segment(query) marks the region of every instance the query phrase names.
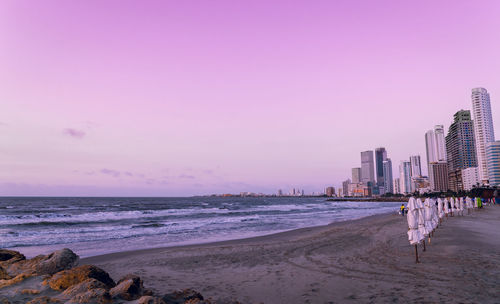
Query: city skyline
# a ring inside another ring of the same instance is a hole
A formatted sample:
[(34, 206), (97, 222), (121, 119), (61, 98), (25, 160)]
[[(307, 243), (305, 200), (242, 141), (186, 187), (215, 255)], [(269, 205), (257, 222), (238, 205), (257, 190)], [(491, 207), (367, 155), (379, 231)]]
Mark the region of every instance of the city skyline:
[[(353, 3), (349, 1), (305, 3), (235, 3), (220, 0), (214, 3), (110, 2), (106, 3), (53, 1), (28, 3), (6, 0), (0, 4), (0, 38), (4, 47), (0, 53), (0, 146), (0, 195), (182, 196), (250, 191), (270, 193), (299, 186), (309, 192), (319, 192), (331, 184), (337, 189), (359, 163), (359, 152), (385, 146), (392, 161), (394, 179), (399, 175), (397, 165), (411, 155), (427, 155), (422, 133), (436, 125), (443, 125), (446, 133), (450, 124), (450, 115), (460, 109), (471, 109), (471, 89), (484, 86), (491, 95), (491, 112), (500, 114), (500, 67), (499, 2), (483, 1), (479, 12), (476, 4), (460, 1), (401, 3), (394, 1)], [(482, 42), (481, 47), (471, 43), (471, 36)], [(494, 128), (499, 129), (500, 119), (493, 120)], [(422, 165), (422, 175), (428, 175), (427, 166)]]

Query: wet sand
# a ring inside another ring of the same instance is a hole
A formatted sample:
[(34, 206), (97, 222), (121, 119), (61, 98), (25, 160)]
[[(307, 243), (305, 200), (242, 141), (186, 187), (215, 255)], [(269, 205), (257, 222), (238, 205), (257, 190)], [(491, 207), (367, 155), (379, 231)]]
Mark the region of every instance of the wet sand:
[(94, 264), (108, 271), (113, 278), (129, 273), (136, 273), (142, 277), (146, 286), (164, 294), (175, 289), (192, 288), (213, 299), (237, 299), (244, 303), (462, 303), (500, 303), (500, 206), (491, 206), (466, 216), (447, 218), (437, 230), (425, 253), (419, 246), (420, 264), (415, 263), (414, 249), (407, 241), (407, 223), (405, 217), (394, 215), (380, 215), (318, 227), (301, 229), (262, 237), (208, 244), (144, 250), (111, 254), (83, 259), (80, 264)]

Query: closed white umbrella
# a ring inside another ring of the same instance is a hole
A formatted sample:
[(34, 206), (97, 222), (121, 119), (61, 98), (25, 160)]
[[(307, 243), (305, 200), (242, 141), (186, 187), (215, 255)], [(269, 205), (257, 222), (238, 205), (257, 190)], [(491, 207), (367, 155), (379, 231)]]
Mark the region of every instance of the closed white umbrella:
[(450, 209), (451, 216), (454, 216), (455, 211), (456, 213), (455, 203), (455, 199), (456, 198), (452, 197), (450, 199), (451, 211)]
[(472, 199), (470, 197), (466, 197), (466, 205), (468, 212), (469, 215), (471, 211), (472, 208), (473, 210), (473, 206)]
[(440, 220), (443, 218), (445, 213), (444, 212), (444, 203), (442, 198), (438, 198), (438, 216)]
[(429, 198), (426, 198), (423, 205), (424, 207), (424, 215), (426, 235), (429, 236), (429, 242), (430, 240), (431, 232), (433, 231), (432, 216), (432, 209), (431, 202)]
[(419, 212), (417, 207), (415, 198), (411, 197), (408, 202), (407, 206), (408, 210), (407, 214), (408, 230), (408, 239), (411, 245), (415, 245), (416, 263), (419, 263), (418, 257), (418, 253), (417, 244), (422, 240), (419, 229), (418, 216), (419, 218)]
[(447, 203), (449, 203), (447, 198), (445, 198), (444, 201), (444, 212), (446, 216), (447, 217), (450, 212), (449, 204)]
[(460, 211), (462, 216), (463, 216), (463, 212), (465, 208), (464, 209), (465, 205), (464, 207), (464, 201), (463, 197), (460, 197), (459, 200), (459, 211)]
[(434, 198), (431, 198), (430, 200), (432, 215), (432, 225), (434, 231), (437, 227), (439, 223), (438, 213), (436, 201)]

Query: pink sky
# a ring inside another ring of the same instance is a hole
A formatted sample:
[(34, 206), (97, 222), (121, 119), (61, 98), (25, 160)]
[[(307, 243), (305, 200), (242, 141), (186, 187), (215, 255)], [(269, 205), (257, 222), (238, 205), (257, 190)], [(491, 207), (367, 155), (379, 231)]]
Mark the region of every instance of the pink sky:
[(426, 163), (424, 133), (436, 124), (449, 126), (456, 111), (471, 108), (470, 88), (481, 86), (490, 91), (495, 129), (500, 133), (500, 1), (95, 1), (30, 1), (6, 0), (0, 2), (0, 195), (124, 195), (169, 196), (248, 191), (274, 193), (277, 189), (304, 188), (306, 192), (320, 191), (327, 185), (337, 186), (350, 175), (350, 168), (360, 166), (360, 152), (384, 145), (393, 161), (396, 176), (399, 161), (418, 153)]

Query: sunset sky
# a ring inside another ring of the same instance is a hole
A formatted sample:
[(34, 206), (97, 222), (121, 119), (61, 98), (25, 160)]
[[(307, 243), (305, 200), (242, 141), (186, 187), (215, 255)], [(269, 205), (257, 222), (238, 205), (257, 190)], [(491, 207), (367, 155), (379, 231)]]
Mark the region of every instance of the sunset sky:
[(360, 152), (384, 146), (393, 162), (395, 176), (400, 161), (419, 153), (426, 173), (424, 133), (436, 124), (444, 124), (447, 131), (456, 111), (471, 108), (471, 88), (482, 86), (490, 92), (495, 130), (500, 137), (500, 1), (112, 1), (35, 1), (1, 0), (0, 5), (0, 195), (171, 196), (249, 191), (275, 193), (278, 189), (303, 188), (306, 192), (322, 191), (325, 186), (339, 186), (342, 180), (350, 178), (351, 168), (360, 166)]

